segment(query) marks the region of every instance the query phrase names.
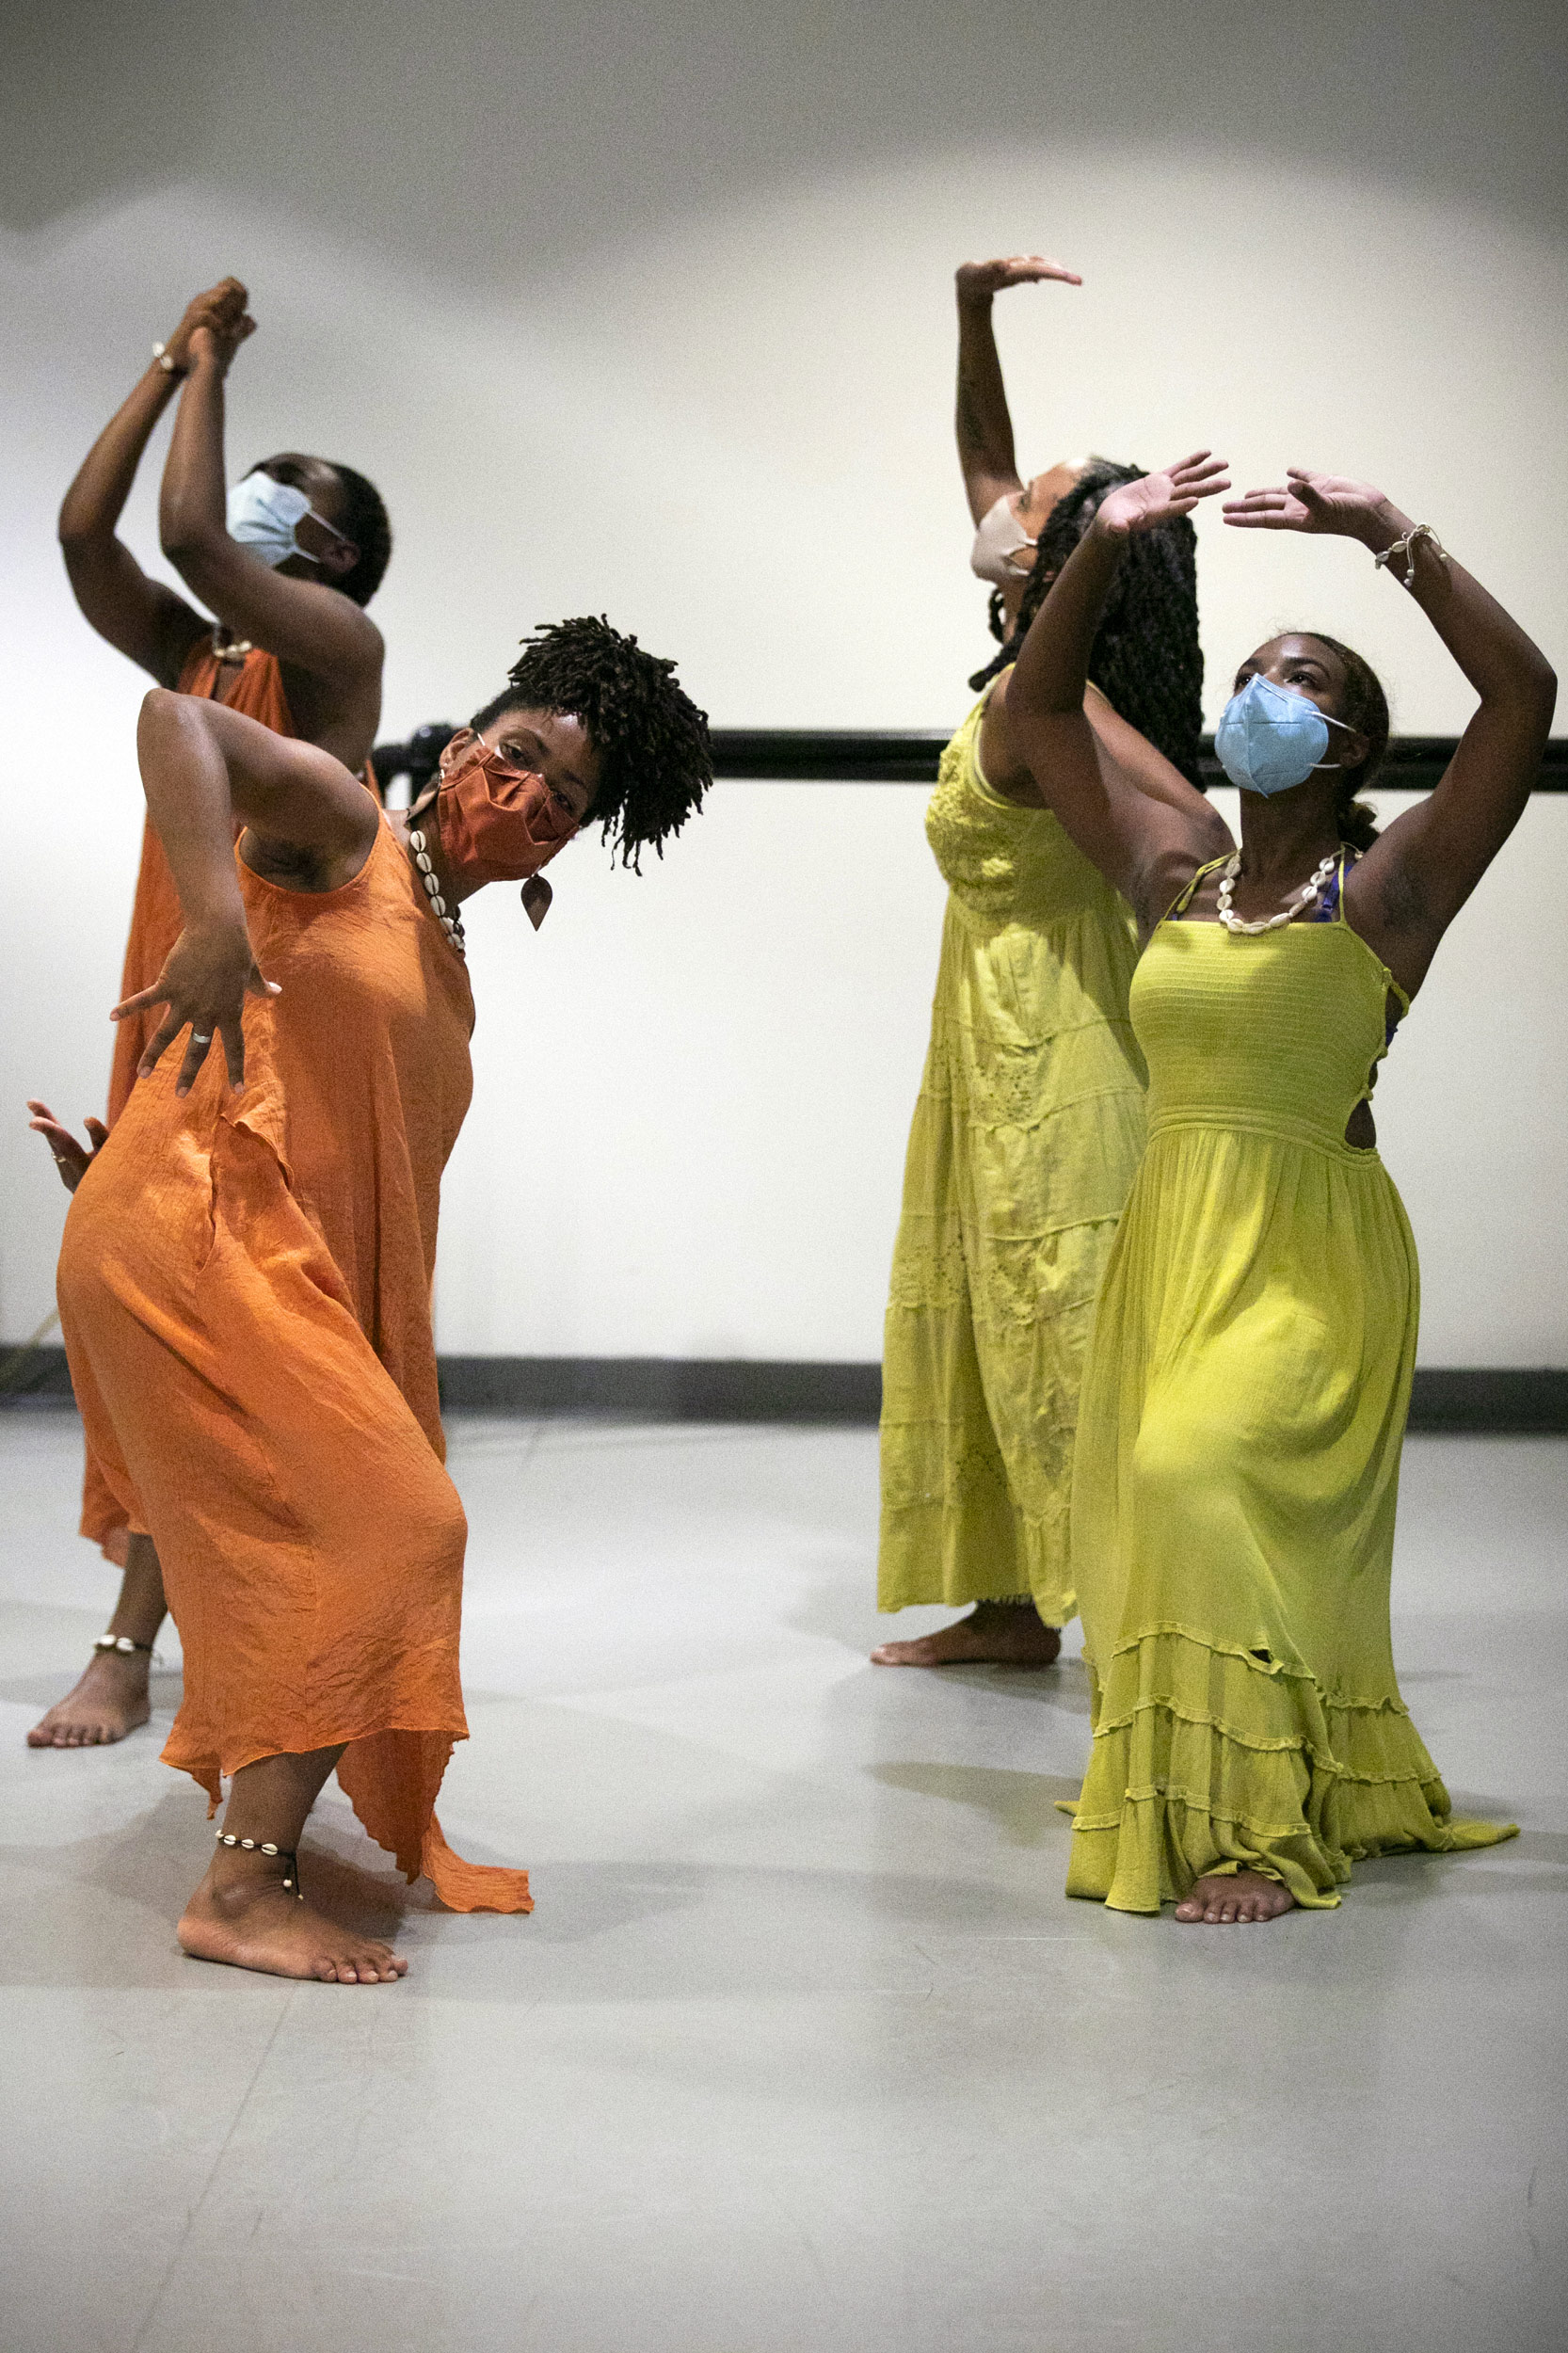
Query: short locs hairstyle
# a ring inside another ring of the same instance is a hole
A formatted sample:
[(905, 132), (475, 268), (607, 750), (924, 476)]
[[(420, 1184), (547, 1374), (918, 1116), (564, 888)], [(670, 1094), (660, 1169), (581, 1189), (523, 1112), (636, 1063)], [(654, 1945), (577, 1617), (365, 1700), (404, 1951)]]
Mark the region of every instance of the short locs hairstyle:
[[(1194, 530), (1190, 517), (1129, 538), (1111, 590), (1092, 650), (1088, 674), (1118, 713), (1158, 748), (1192, 784), (1202, 786), (1197, 761), (1202, 721), (1203, 659), (1199, 644)], [(992, 662), (969, 680), (976, 692), (1016, 659), (1027, 632), (1054, 581), (1111, 491), (1144, 476), (1144, 468), (1093, 456), (1078, 480), (1055, 505), (1045, 524), (1013, 632)]]
[[(341, 461), (319, 460), (329, 467), (341, 485), (341, 502), (334, 526), (360, 551), (353, 569), (329, 583), (361, 607), (366, 606), (381, 584), (391, 558), (392, 538), (389, 516), (379, 491), (366, 476)], [(297, 478), (301, 470), (286, 457), (263, 461), (273, 478), (297, 489), (305, 487)]]
[(586, 616), (537, 627), (508, 675), (509, 684), (470, 722), (478, 730), (511, 710), (535, 709), (577, 718), (599, 756), (600, 777), (587, 823), (600, 824), (612, 852), (636, 872), (642, 849), (651, 845), (662, 857), (664, 842), (697, 812), (713, 776), (707, 718), (676, 682), (674, 662), (652, 655), (600, 616)]

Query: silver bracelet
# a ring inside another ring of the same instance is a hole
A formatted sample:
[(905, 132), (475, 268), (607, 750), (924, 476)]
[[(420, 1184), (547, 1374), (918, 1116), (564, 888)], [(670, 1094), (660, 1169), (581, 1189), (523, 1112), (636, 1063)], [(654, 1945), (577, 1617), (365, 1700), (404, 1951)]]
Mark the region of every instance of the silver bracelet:
[(1382, 568), (1400, 557), (1405, 565), (1401, 584), (1408, 589), (1413, 585), (1416, 568), (1416, 553), (1417, 543), (1424, 539), (1429, 543), (1434, 555), (1447, 565), (1448, 556), (1433, 528), (1428, 523), (1419, 523), (1375, 556), (1375, 568)]
[(166, 373), (172, 376), (182, 376), (186, 372), (180, 367), (169, 352), (166, 343), (159, 341), (152, 345), (152, 358), (160, 368)]

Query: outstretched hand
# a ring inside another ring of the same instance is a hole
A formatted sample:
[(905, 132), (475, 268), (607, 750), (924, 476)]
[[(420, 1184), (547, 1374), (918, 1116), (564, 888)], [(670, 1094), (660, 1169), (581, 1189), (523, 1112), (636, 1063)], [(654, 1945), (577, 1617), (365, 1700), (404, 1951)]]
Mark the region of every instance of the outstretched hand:
[(85, 1147), (41, 1101), (28, 1099), (27, 1108), (33, 1115), (29, 1123), (30, 1128), (45, 1137), (66, 1189), (72, 1194), (108, 1137), (104, 1123), (89, 1115), (85, 1120), (90, 1148)]
[(1051, 280), (1077, 286), (1082, 284), (1081, 277), (1057, 262), (1038, 254), (1014, 256), (961, 264), (954, 275), (959, 300), (984, 300), (1013, 286)]
[(1204, 449), (1162, 471), (1142, 476), (1111, 493), (1099, 505), (1093, 527), (1106, 536), (1121, 537), (1154, 529), (1191, 513), (1201, 501), (1231, 488), (1224, 461)]
[(110, 1015), (117, 1021), (163, 1004), (168, 1008), (166, 1016), (146, 1048), (137, 1067), (137, 1079), (148, 1076), (187, 1023), (192, 1032), (176, 1085), (176, 1096), (187, 1095), (207, 1058), (215, 1034), (222, 1037), (230, 1084), (237, 1093), (245, 1084), (245, 1048), (242, 1019), (246, 996), (275, 997), (280, 990), (260, 973), (244, 922), (216, 924), (183, 930), (155, 984), (120, 1002)]
[(1383, 492), (1369, 484), (1293, 467), (1288, 469), (1285, 486), (1254, 489), (1224, 508), (1224, 522), (1238, 527), (1293, 531), (1310, 534), (1363, 537), (1375, 524), (1387, 503)]

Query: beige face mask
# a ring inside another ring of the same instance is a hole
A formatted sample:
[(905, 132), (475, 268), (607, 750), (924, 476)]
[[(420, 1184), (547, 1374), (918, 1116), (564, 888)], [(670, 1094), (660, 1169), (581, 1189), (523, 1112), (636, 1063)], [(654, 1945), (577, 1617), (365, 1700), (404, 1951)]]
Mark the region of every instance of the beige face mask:
[(1020, 525), (1010, 496), (1004, 495), (986, 512), (976, 532), (970, 557), (971, 569), (979, 578), (1000, 588), (1016, 585), (1028, 578), (1033, 565), (1036, 544)]

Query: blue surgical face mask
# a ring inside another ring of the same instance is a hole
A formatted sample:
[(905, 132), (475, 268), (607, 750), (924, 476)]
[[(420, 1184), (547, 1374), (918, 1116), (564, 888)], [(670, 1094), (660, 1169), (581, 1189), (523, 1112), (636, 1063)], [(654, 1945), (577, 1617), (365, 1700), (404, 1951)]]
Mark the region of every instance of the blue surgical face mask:
[(1320, 768), (1337, 768), (1341, 763), (1322, 760), (1329, 744), (1331, 726), (1352, 733), (1346, 723), (1331, 718), (1304, 696), (1275, 686), (1259, 674), (1254, 674), (1227, 705), (1214, 734), (1215, 754), (1231, 783), (1263, 796), (1293, 789)]
[(312, 516), (336, 537), (343, 536), (312, 507), (309, 499), (299, 489), (278, 482), (264, 472), (255, 472), (237, 484), (228, 492), (226, 515), (228, 534), (274, 568), (296, 554), (315, 565), (321, 560), (297, 544), (296, 526), (306, 516)]

